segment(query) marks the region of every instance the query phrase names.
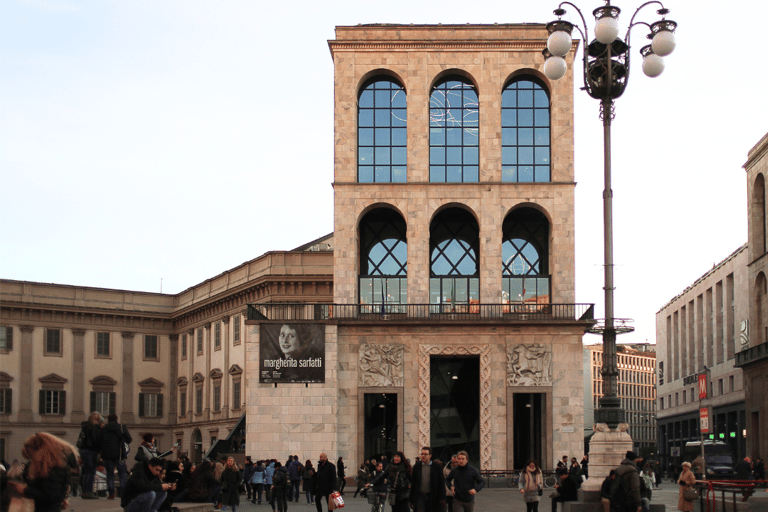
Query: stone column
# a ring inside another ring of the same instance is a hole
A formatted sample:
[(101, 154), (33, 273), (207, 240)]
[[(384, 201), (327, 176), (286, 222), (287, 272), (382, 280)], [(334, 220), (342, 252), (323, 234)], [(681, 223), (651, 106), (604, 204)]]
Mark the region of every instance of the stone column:
[(169, 336), (170, 348), (169, 346), (170, 358), (169, 364), (170, 372), (170, 381), (168, 406), (169, 424), (173, 425), (178, 422), (178, 409), (177, 405), (178, 389), (177, 383), (178, 375), (179, 334), (170, 334)]
[(34, 420), (32, 405), (33, 401), (32, 370), (33, 366), (34, 344), (33, 338), (34, 326), (30, 325), (19, 325), (22, 334), (21, 341), (17, 346), (20, 353), (19, 382), (19, 406), (18, 421), (21, 423), (30, 423)]
[(193, 421), (194, 409), (193, 411), (194, 403), (194, 399), (195, 387), (193, 382), (194, 370), (194, 361), (196, 353), (195, 329), (189, 329), (187, 333), (188, 334), (189, 342), (187, 354), (188, 354), (187, 369), (188, 381), (189, 383), (187, 389), (187, 408), (186, 421), (189, 422)]
[(223, 372), (221, 390), (221, 406), (222, 418), (230, 418), (230, 408), (229, 405), (231, 376), (229, 375), (230, 357), (230, 337), (229, 332), (230, 316), (224, 316), (221, 320), (223, 327), (222, 340), (224, 356)]
[(204, 336), (204, 342), (208, 346), (204, 346), (205, 358), (205, 370), (202, 372), (205, 377), (203, 392), (204, 396), (203, 421), (207, 421), (210, 419), (211, 405), (211, 380), (210, 376), (211, 364), (211, 353), (213, 349), (211, 341), (211, 322), (207, 322), (204, 326), (205, 331)]
[[(74, 337), (73, 341), (72, 356), (72, 397), (71, 422), (75, 423), (79, 423), (83, 422), (91, 411), (86, 411), (84, 406), (86, 389), (85, 391), (85, 382), (84, 341), (85, 329), (75, 328), (72, 331)], [(90, 400), (88, 405), (90, 408)]]
[(133, 344), (134, 336), (134, 332), (122, 332), (123, 343), (122, 360), (122, 409), (120, 419), (123, 424), (130, 424), (135, 421), (133, 401), (133, 388), (134, 384), (133, 363), (134, 349)]

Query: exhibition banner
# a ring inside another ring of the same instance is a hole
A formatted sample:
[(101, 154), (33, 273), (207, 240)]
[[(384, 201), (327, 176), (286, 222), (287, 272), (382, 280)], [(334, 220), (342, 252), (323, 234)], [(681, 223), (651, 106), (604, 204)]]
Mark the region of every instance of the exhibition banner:
[(260, 366), (259, 383), (265, 383), (325, 383), (325, 330), (323, 324), (295, 323), (275, 323), (273, 324), (260, 324)]

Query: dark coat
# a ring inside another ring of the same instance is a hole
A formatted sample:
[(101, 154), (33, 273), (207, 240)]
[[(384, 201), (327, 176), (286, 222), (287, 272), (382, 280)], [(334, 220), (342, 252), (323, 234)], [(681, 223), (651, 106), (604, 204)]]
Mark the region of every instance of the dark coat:
[(557, 492), (562, 499), (559, 501), (576, 501), (578, 492), (577, 488), (573, 480), (569, 477), (570, 478), (560, 479), (559, 481), (559, 485), (557, 489)]
[(454, 487), (454, 499), (461, 502), (468, 503), (474, 501), (474, 496), (469, 493), (470, 489), (475, 489), (475, 491), (479, 491), (484, 487), (485, 483), (477, 470), (468, 464), (464, 466), (459, 465), (453, 468), (446, 479), (446, 484), (450, 487)]
[(82, 449), (98, 452), (100, 451), (101, 437), (101, 430), (100, 426), (86, 421), (82, 423), (81, 427), (85, 434)]
[(162, 492), (162, 482), (150, 471), (148, 462), (140, 462), (135, 464), (128, 479), (121, 498), (121, 507), (126, 508), (130, 503), (134, 499), (141, 494), (151, 491)]
[(624, 459), (616, 469), (617, 475), (617, 480), (620, 480), (619, 485), (622, 485), (625, 490), (625, 501), (624, 505), (626, 509), (631, 506), (636, 508), (641, 506), (640, 481), (639, 472), (636, 464), (628, 459)]
[(24, 497), (34, 500), (36, 512), (61, 512), (62, 504), (67, 497), (70, 480), (71, 469), (78, 467), (77, 462), (73, 454), (70, 453), (66, 459), (66, 465), (63, 467), (54, 467), (48, 475), (39, 477), (33, 480), (28, 479), (25, 470), (24, 479), (27, 485), (24, 489)]
[(242, 479), (242, 475), (239, 469), (226, 467), (221, 476), (222, 492), (222, 497), (221, 502), (223, 505), (236, 506), (240, 504), (239, 495), (239, 486)]
[(327, 460), (324, 464), (318, 464), (315, 477), (313, 484), (313, 494), (316, 496), (328, 496), (337, 489), (337, 485), (336, 468), (334, 464)]
[(122, 453), (123, 433), (122, 426), (116, 422), (108, 422), (101, 430), (101, 441), (100, 452), (102, 459), (109, 459), (116, 460), (120, 459)]
[[(446, 501), (445, 490), (445, 479), (442, 466), (432, 463), (429, 476), (430, 480), (429, 487), (429, 496), (428, 511), (432, 511), (436, 512), (441, 510), (440, 503)], [(418, 460), (413, 467), (411, 477), (411, 483), (410, 502), (415, 504), (421, 487), (423, 466), (422, 462)]]

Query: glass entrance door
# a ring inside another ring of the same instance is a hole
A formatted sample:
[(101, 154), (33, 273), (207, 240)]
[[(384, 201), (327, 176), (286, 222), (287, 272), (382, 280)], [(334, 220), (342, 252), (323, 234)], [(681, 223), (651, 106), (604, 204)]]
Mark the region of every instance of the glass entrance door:
[(450, 356), (431, 356), (430, 361), (430, 441), (433, 452), (433, 457), (447, 463), (453, 454), (465, 450), (469, 455), (469, 463), (479, 469), (480, 465), (480, 363), (479, 356), (458, 357)]
[(543, 416), (545, 408), (545, 393), (515, 393), (513, 397), (514, 437), (514, 446), (513, 450), (514, 456), (513, 469), (520, 469), (524, 468), (528, 460), (533, 459), (541, 466), (543, 461), (543, 440), (544, 436), (543, 423)]
[(398, 397), (396, 393), (365, 393), (364, 398), (364, 409), (365, 413), (364, 424), (364, 458), (368, 460), (372, 458), (380, 459), (383, 454), (391, 461), (394, 454), (397, 450), (397, 425)]

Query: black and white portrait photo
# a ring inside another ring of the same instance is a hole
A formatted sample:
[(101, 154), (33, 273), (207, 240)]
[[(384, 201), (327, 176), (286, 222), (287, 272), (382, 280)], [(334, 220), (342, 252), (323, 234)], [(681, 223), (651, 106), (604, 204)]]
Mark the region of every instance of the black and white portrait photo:
[(296, 323), (277, 323), (273, 324), (262, 324), (260, 330), (260, 383), (325, 382), (325, 349), (324, 326), (318, 324)]

